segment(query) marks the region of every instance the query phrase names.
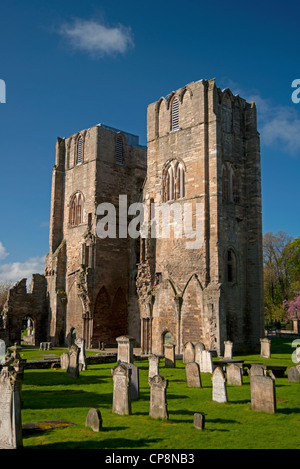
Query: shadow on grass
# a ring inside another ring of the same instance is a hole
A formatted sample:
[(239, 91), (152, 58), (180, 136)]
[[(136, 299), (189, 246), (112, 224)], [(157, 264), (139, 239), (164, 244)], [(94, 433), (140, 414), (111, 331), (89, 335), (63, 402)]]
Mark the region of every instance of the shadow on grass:
[(46, 391), (24, 390), (22, 393), (23, 409), (56, 409), (67, 408), (98, 407), (100, 403), (102, 407), (112, 406), (112, 393), (105, 393), (99, 394), (80, 390)]
[(112, 382), (112, 378), (111, 375), (103, 375), (91, 374), (87, 371), (81, 372), (78, 378), (73, 378), (66, 375), (66, 371), (57, 370), (53, 370), (47, 373), (43, 372), (34, 372), (25, 370), (24, 377), (24, 385), (33, 386), (57, 386), (62, 385), (66, 386), (71, 385), (82, 385), (99, 384), (103, 383)]
[(128, 449), (133, 448), (147, 448), (151, 444), (155, 443), (159, 444), (160, 439), (144, 439), (132, 440), (125, 438), (113, 438), (99, 441), (92, 440), (79, 442), (75, 441), (66, 441), (59, 443), (36, 445), (25, 447), (25, 451), (28, 447), (28, 449), (120, 449), (124, 448)]

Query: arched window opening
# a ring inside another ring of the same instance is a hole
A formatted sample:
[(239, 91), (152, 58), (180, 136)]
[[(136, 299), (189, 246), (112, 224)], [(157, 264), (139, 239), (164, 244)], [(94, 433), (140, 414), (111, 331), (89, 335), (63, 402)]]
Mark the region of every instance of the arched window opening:
[(123, 149), (123, 141), (121, 137), (119, 135), (116, 140), (116, 146), (115, 150), (116, 156), (116, 163), (120, 165), (123, 165), (124, 160)]
[(77, 141), (77, 145), (76, 160), (76, 165), (78, 165), (82, 164), (83, 160), (83, 141), (82, 136), (80, 136)]
[(232, 283), (236, 283), (236, 277), (237, 279), (236, 270), (236, 258), (235, 254), (232, 249), (228, 249), (227, 252), (226, 256), (227, 256), (226, 268), (227, 274), (227, 282)]
[(233, 201), (235, 203), (240, 203), (240, 195), (239, 182), (239, 178), (238, 173), (236, 170), (233, 172), (232, 179), (232, 183)]
[(180, 198), (185, 197), (185, 171), (184, 166), (179, 162), (174, 160), (165, 168), (163, 177), (164, 183), (163, 194), (164, 192), (164, 201), (176, 200)]
[(228, 169), (226, 165), (224, 167), (223, 165), (222, 182), (222, 190), (223, 200), (228, 200), (229, 198), (229, 178)]
[(179, 101), (177, 97), (175, 97), (172, 102), (171, 109), (171, 131), (178, 130), (179, 128)]
[(69, 222), (71, 226), (76, 226), (82, 223), (83, 211), (83, 201), (82, 196), (79, 192), (72, 197), (70, 207)]

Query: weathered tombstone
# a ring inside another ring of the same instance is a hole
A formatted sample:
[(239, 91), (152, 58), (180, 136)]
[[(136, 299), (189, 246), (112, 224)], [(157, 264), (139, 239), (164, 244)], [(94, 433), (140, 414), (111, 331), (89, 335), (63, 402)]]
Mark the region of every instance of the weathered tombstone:
[(166, 390), (168, 383), (168, 381), (164, 379), (160, 374), (149, 379), (150, 389), (150, 409), (149, 413), (150, 417), (157, 418), (168, 419), (167, 403), (166, 398)]
[(73, 345), (69, 347), (69, 365), (66, 374), (71, 377), (76, 378), (80, 377), (79, 376), (79, 349), (76, 344), (73, 344)]
[(202, 413), (194, 413), (193, 423), (196, 429), (203, 430), (205, 426), (205, 415)]
[(4, 340), (0, 339), (0, 364), (1, 364), (5, 363), (6, 357), (6, 345)]
[(248, 371), (248, 375), (251, 377), (256, 375), (257, 376), (263, 376), (265, 375), (265, 371), (263, 365), (257, 364), (251, 364), (251, 366), (249, 370)]
[(123, 364), (119, 364), (117, 367), (111, 370), (112, 375), (113, 379), (113, 407), (112, 411), (117, 414), (122, 415), (131, 415), (131, 405), (130, 384), (130, 380), (131, 370), (127, 369)]
[(195, 360), (195, 350), (194, 346), (192, 342), (188, 342), (184, 345), (183, 358), (183, 363), (188, 364), (186, 363), (194, 362)]
[(264, 339), (260, 339), (261, 347), (260, 356), (264, 358), (270, 358), (271, 356), (271, 340), (266, 338), (262, 338)]
[(155, 355), (150, 355), (148, 358), (149, 363), (149, 367), (148, 378), (151, 378), (159, 374), (159, 363), (160, 359), (159, 356)]
[(202, 351), (205, 350), (205, 346), (202, 342), (198, 342), (195, 346), (195, 362), (198, 363), (199, 367), (200, 367), (200, 371), (202, 371), (201, 362)]
[(228, 400), (227, 395), (226, 380), (223, 371), (221, 367), (216, 367), (216, 368), (212, 376), (212, 400), (216, 402), (223, 403), (227, 402)]
[(87, 368), (86, 360), (85, 347), (85, 339), (81, 338), (79, 338), (75, 340), (75, 343), (79, 349), (79, 371), (86, 370)]
[(227, 383), (231, 385), (239, 385), (239, 386), (243, 384), (242, 375), (242, 369), (239, 365), (232, 363), (233, 364), (229, 364), (227, 368)]
[(187, 386), (190, 387), (202, 387), (200, 371), (199, 366), (196, 362), (186, 363), (186, 368)]
[(116, 339), (116, 340), (118, 344), (118, 353), (117, 358), (118, 362), (133, 363), (134, 360), (133, 355), (133, 347), (135, 340), (133, 337), (128, 336), (124, 335), (117, 338)]
[(19, 353), (19, 352), (22, 348), (15, 343), (14, 346), (8, 348), (10, 355), (9, 357), (6, 357), (5, 365), (11, 365), (20, 376), (22, 378), (23, 378), (24, 370), (27, 360), (26, 359), (22, 359)]
[(88, 427), (90, 427), (94, 432), (98, 432), (101, 431), (102, 425), (103, 423), (101, 414), (98, 408), (93, 408), (91, 409), (90, 409), (87, 415), (86, 420), (85, 426)]
[(295, 382), (300, 383), (300, 364), (299, 364), (290, 368), (289, 367), (288, 374), (288, 381), (291, 382)]
[(139, 367), (131, 363), (122, 363), (127, 369), (131, 371), (130, 378), (130, 393), (131, 399), (139, 399)]
[(175, 345), (173, 344), (167, 343), (165, 344), (164, 345), (164, 353), (165, 363), (165, 367), (171, 368), (175, 368), (176, 367), (175, 352)]
[(233, 343), (230, 341), (228, 340), (224, 342), (225, 347), (224, 354), (224, 358), (227, 359), (232, 359), (233, 353)]
[(201, 355), (201, 362), (200, 371), (206, 373), (213, 373), (213, 365), (212, 356), (211, 352), (206, 350), (202, 350)]
[(61, 354), (60, 359), (60, 363), (61, 369), (65, 369), (66, 370), (68, 369), (70, 360), (69, 353), (65, 352)]
[(22, 383), (21, 376), (11, 367), (6, 366), (1, 370), (0, 377), (0, 449), (17, 449), (23, 447), (22, 438), (21, 406), (21, 395)]
[(275, 413), (276, 409), (275, 383), (270, 376), (263, 376), (255, 375), (251, 377), (250, 381), (251, 395), (251, 404), (252, 410), (258, 411), (262, 411), (268, 413)]

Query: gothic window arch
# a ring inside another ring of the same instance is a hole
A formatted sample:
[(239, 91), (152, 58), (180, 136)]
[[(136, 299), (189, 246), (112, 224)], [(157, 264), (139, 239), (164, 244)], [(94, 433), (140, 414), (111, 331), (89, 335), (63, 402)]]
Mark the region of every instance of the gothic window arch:
[(78, 192), (72, 196), (70, 204), (69, 215), (69, 222), (71, 226), (77, 226), (83, 222), (83, 198), (82, 193)]
[(163, 188), (163, 198), (165, 202), (167, 201), (176, 200), (185, 197), (185, 170), (184, 165), (180, 162), (176, 160), (172, 160), (164, 169), (163, 180), (164, 187)]
[(233, 284), (237, 282), (237, 262), (236, 255), (233, 249), (229, 248), (226, 252), (226, 260), (225, 264), (226, 268), (226, 281)]
[(117, 164), (122, 165), (124, 164), (124, 157), (123, 140), (122, 138), (119, 134), (116, 139), (115, 152), (115, 160)]
[(80, 135), (77, 140), (76, 149), (76, 166), (81, 165), (83, 161), (83, 137)]
[(235, 203), (240, 203), (240, 191), (239, 174), (238, 170), (234, 168), (229, 163), (223, 164), (222, 173), (222, 192), (223, 200)]
[(179, 99), (175, 96), (172, 101), (171, 106), (171, 131), (174, 131), (179, 129)]

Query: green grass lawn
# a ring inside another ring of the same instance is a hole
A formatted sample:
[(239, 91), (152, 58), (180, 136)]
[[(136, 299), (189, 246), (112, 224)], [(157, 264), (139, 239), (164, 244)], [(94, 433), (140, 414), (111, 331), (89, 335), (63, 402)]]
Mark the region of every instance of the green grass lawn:
[[(61, 419), (76, 425), (46, 430), (40, 433), (23, 435), (24, 448), (37, 449), (125, 449), (261, 449), (300, 449), (300, 383), (289, 383), (287, 378), (276, 378), (277, 413), (273, 415), (252, 411), (250, 401), (250, 380), (248, 376), (243, 376), (243, 387), (227, 385), (228, 403), (222, 404), (211, 401), (212, 391), (211, 374), (201, 373), (202, 388), (188, 388), (186, 382), (185, 365), (179, 360), (176, 369), (165, 368), (163, 360), (160, 361), (160, 372), (168, 381), (167, 396), (169, 420), (156, 420), (149, 417), (150, 389), (148, 385), (148, 361), (135, 361), (139, 367), (140, 379), (140, 399), (132, 402), (132, 416), (120, 416), (112, 413), (112, 396), (113, 386), (111, 370), (117, 364), (89, 365), (87, 370), (82, 372), (77, 380), (66, 376), (65, 370), (57, 369), (35, 370), (25, 370), (22, 391), (23, 406), (22, 411), (22, 423)], [(240, 357), (247, 361), (293, 366), (291, 341), (283, 339), (272, 339), (272, 359), (262, 359), (257, 355)], [(85, 426), (86, 415), (91, 407), (97, 407), (101, 412), (103, 420), (103, 430), (97, 434)], [(193, 415), (197, 411), (205, 414), (205, 428), (202, 432), (193, 427)]]

